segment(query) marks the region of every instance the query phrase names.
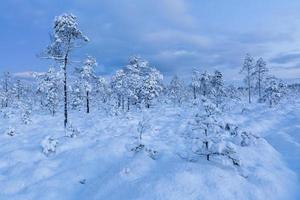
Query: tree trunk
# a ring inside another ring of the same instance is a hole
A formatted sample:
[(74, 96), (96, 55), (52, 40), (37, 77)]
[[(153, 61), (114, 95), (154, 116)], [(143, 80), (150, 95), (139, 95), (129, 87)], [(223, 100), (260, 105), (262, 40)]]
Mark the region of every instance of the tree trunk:
[(207, 157), (207, 161), (211, 160), (210, 159), (210, 155), (208, 154), (205, 156)]
[(64, 69), (63, 67), (64, 71), (64, 125), (65, 129), (67, 127), (68, 119), (68, 104), (67, 100), (68, 102), (67, 93), (67, 68), (68, 58), (68, 54), (67, 54), (64, 59)]
[(259, 93), (259, 101), (261, 101), (261, 73), (259, 69), (259, 77), (258, 81)]
[(122, 96), (118, 95), (118, 108), (120, 108), (121, 104), (121, 97)]
[(89, 100), (89, 91), (87, 91), (86, 94), (86, 106), (87, 106), (86, 110), (87, 108), (86, 112), (89, 113), (90, 113), (90, 109)]
[(250, 75), (250, 69), (248, 66), (248, 78), (247, 76), (248, 82), (248, 91), (249, 103), (251, 103), (251, 88)]
[(194, 85), (193, 89), (194, 99), (196, 99), (196, 87)]
[(124, 112), (125, 108), (125, 103), (124, 96), (122, 96), (122, 109)]
[(127, 101), (127, 111), (131, 110), (130, 109), (130, 98), (128, 98)]

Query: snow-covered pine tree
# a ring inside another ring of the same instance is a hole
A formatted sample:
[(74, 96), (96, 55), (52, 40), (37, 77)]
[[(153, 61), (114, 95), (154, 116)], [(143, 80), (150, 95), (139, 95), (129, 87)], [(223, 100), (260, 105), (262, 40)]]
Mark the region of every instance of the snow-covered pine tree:
[(9, 72), (5, 72), (3, 73), (2, 86), (2, 107), (3, 107), (7, 108), (12, 101), (12, 81), (11, 74)]
[(95, 92), (98, 98), (101, 103), (106, 103), (108, 100), (111, 92), (109, 86), (109, 85), (106, 79), (102, 77), (98, 77), (96, 81), (96, 85)]
[(96, 59), (90, 56), (88, 56), (84, 62), (83, 66), (81, 68), (77, 68), (76, 71), (79, 73), (81, 85), (85, 95), (84, 94), (86, 101), (86, 113), (90, 113), (90, 109), (91, 93), (96, 81), (96, 77), (95, 68), (97, 65)]
[[(120, 103), (118, 104), (122, 106), (123, 109), (124, 105), (124, 98), (128, 98), (128, 104), (130, 100), (135, 101), (134, 104), (141, 103), (145, 103), (146, 107), (150, 107), (151, 100), (158, 96), (163, 89), (162, 84), (163, 77), (159, 71), (153, 67), (151, 67), (147, 61), (135, 56), (130, 58), (129, 63), (120, 71), (115, 76), (112, 82), (112, 85), (115, 85), (115, 88), (118, 88), (119, 92), (118, 98)], [(125, 77), (121, 78), (121, 75)], [(115, 84), (116, 81), (119, 84)], [(121, 91), (119, 89), (122, 88)], [(115, 78), (120, 77), (117, 79)]]
[(192, 82), (193, 94), (193, 98), (196, 99), (197, 97), (197, 93), (199, 92), (201, 85), (201, 76), (200, 72), (196, 69), (193, 69), (192, 76)]
[(125, 86), (124, 94), (127, 99), (127, 110), (129, 110), (131, 104), (135, 104), (139, 102), (139, 98), (140, 90), (142, 86), (142, 78), (140, 69), (141, 70), (138, 57), (131, 57), (127, 66), (125, 66), (123, 70), (124, 70), (125, 75), (124, 80), (124, 88)]
[(168, 96), (174, 104), (178, 104), (181, 105), (183, 100), (185, 96), (185, 88), (184, 83), (176, 74), (172, 79), (169, 85), (168, 90)]
[(215, 70), (214, 75), (211, 76), (211, 81), (210, 81), (212, 89), (211, 90), (213, 101), (216, 105), (217, 107), (223, 102), (226, 95), (225, 96), (225, 92), (224, 85), (223, 76), (221, 72), (217, 70)]
[(21, 96), (22, 96), (24, 90), (23, 86), (23, 82), (22, 84), (21, 80), (18, 79), (18, 81), (17, 79), (13, 86), (13, 91), (15, 98), (16, 96), (17, 101), (20, 101), (21, 100)]
[(244, 80), (247, 86), (248, 94), (248, 100), (250, 104), (251, 102), (251, 90), (253, 86), (252, 84), (253, 76), (254, 76), (253, 71), (255, 66), (254, 65), (254, 61), (253, 57), (249, 54), (246, 54), (246, 56), (244, 60), (243, 66), (240, 72), (241, 73), (245, 73), (245, 77)]
[(239, 166), (239, 161), (236, 155), (234, 144), (229, 140), (225, 139), (230, 135), (225, 131), (223, 122), (220, 119), (220, 112), (218, 108), (211, 101), (204, 97), (202, 100), (203, 103), (202, 108), (195, 116), (193, 120), (190, 124), (191, 129), (189, 131), (187, 138), (189, 141), (189, 145), (193, 154), (201, 156), (205, 156), (206, 160), (211, 160), (211, 157), (223, 157), (232, 161), (233, 164)]
[(83, 104), (84, 98), (82, 92), (81, 84), (79, 80), (74, 80), (71, 86), (71, 91), (70, 89), (71, 96), (70, 94), (71, 98), (70, 103), (72, 111), (73, 110), (81, 110), (81, 108)]
[(256, 63), (253, 74), (255, 76), (256, 82), (256, 87), (258, 91), (259, 97), (259, 103), (262, 99), (262, 96), (263, 84), (266, 77), (267, 71), (268, 73), (268, 68), (266, 66), (266, 62), (262, 59), (264, 58), (259, 58)]
[(74, 48), (80, 47), (84, 42), (88, 42), (88, 38), (84, 35), (78, 27), (77, 19), (75, 15), (71, 14), (62, 14), (62, 15), (55, 17), (53, 29), (53, 32), (51, 36), (51, 44), (49, 45), (44, 53), (43, 57), (55, 60), (57, 62), (63, 65), (64, 77), (63, 85), (64, 87), (64, 127), (67, 128), (68, 116), (68, 98), (67, 71), (67, 67), (69, 63), (69, 58), (71, 53)]
[(162, 83), (163, 77), (161, 73), (157, 70), (154, 68), (150, 68), (149, 70), (149, 74), (148, 74), (144, 77), (143, 82), (142, 88), (140, 93), (143, 100), (147, 108), (150, 108), (151, 101), (159, 95), (163, 89)]
[(113, 77), (112, 75), (111, 84), (112, 91), (115, 96), (117, 101), (116, 102), (118, 108), (120, 108), (122, 103), (122, 99), (124, 99), (124, 97), (125, 91), (124, 93), (125, 87), (125, 74), (123, 69), (119, 70), (117, 70), (115, 75)]
[(203, 71), (205, 72), (200, 75), (200, 91), (201, 95), (204, 95), (202, 96), (207, 97), (209, 94), (210, 96), (211, 90), (211, 75), (205, 71)]
[(43, 97), (43, 101), (42, 104), (46, 109), (50, 111), (53, 116), (54, 116), (58, 108), (60, 100), (60, 90), (62, 82), (62, 75), (61, 71), (57, 71), (53, 68), (52, 67), (45, 73), (37, 75), (38, 87), (37, 91), (39, 91)]
[(272, 76), (268, 77), (267, 76), (266, 83), (266, 87), (264, 91), (263, 101), (267, 102), (269, 105), (271, 107), (279, 103), (279, 102), (283, 95), (284, 94), (283, 85), (276, 77)]

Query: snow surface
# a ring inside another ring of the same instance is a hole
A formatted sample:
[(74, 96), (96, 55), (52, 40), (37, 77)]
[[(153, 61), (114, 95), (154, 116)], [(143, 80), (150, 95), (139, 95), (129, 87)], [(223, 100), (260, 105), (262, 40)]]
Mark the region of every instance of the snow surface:
[[(108, 116), (100, 111), (87, 114), (75, 112), (70, 114), (72, 123), (81, 132), (75, 137), (67, 137), (64, 132), (62, 114), (53, 117), (45, 114), (37, 113), (33, 115), (31, 125), (20, 125), (18, 116), (13, 116), (9, 118), (0, 118), (0, 200), (70, 199), (130, 199), (151, 200), (155, 199), (168, 200), (218, 199), (227, 200), (237, 199), (262, 200), (295, 200), (300, 199), (300, 103), (296, 102), (292, 105), (286, 105), (270, 109), (263, 105), (246, 106), (242, 114), (241, 107), (235, 105), (225, 119), (236, 124), (244, 129), (262, 137), (253, 146), (245, 147), (239, 152), (242, 165), (241, 167), (201, 159), (196, 162), (189, 162), (178, 156), (184, 150), (181, 134), (186, 130), (186, 126), (193, 114), (192, 108), (168, 106), (158, 106), (151, 108), (144, 114), (136, 111), (118, 116)], [(157, 151), (158, 155), (153, 160), (145, 150), (134, 154), (130, 149), (137, 139), (138, 135), (137, 129), (139, 121), (147, 114), (152, 129), (142, 136), (146, 147)], [(58, 141), (54, 151), (50, 154), (44, 155), (41, 143), (48, 135)], [(12, 136), (6, 134), (7, 130), (13, 127), (18, 134)]]

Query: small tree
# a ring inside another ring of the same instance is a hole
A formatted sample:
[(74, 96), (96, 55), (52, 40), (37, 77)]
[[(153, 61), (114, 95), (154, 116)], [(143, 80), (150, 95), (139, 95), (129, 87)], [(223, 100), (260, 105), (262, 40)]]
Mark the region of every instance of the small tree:
[(200, 78), (201, 76), (199, 71), (195, 69), (193, 69), (192, 78), (193, 95), (193, 98), (196, 99), (197, 97), (197, 93), (200, 89), (201, 85), (201, 81)]
[(271, 107), (277, 104), (278, 104), (284, 93), (283, 89), (283, 85), (277, 78), (273, 77), (269, 77), (266, 79), (267, 85), (264, 91), (264, 93), (263, 100), (267, 102), (269, 105)]
[(113, 92), (117, 99), (117, 107), (120, 108), (123, 101), (125, 92), (124, 93), (125, 87), (125, 75), (124, 70), (120, 69), (122, 70), (117, 70), (116, 74), (112, 77), (111, 83), (111, 87)]
[(183, 99), (185, 95), (184, 89), (185, 91), (184, 82), (182, 80), (181, 81), (177, 75), (175, 75), (172, 79), (170, 83), (168, 91), (168, 95), (172, 102), (176, 104), (182, 104)]
[(49, 110), (53, 116), (54, 116), (56, 112), (59, 105), (60, 99), (60, 88), (62, 81), (62, 77), (60, 71), (56, 71), (54, 68), (50, 68), (47, 72), (43, 74), (37, 75), (38, 85), (38, 89), (43, 97), (43, 99), (42, 106)]
[(95, 84), (96, 80), (95, 68), (97, 65), (96, 59), (90, 56), (88, 56), (84, 62), (84, 66), (83, 64), (82, 68), (77, 68), (78, 73), (79, 73), (82, 86), (83, 89), (85, 94), (86, 100), (86, 113), (89, 113), (90, 111), (90, 94), (92, 91), (93, 85)]
[(217, 107), (222, 103), (226, 95), (225, 94), (224, 84), (223, 77), (222, 73), (220, 71), (216, 70), (211, 78), (211, 81), (210, 81), (212, 89), (211, 87), (212, 92), (211, 90), (213, 100)]
[(98, 77), (96, 81), (96, 87), (95, 91), (97, 95), (99, 98), (99, 99), (102, 103), (106, 103), (107, 102), (109, 97), (110, 91), (108, 83), (105, 78), (101, 77)]
[(2, 107), (6, 107), (6, 109), (9, 105), (9, 102), (13, 101), (12, 100), (12, 81), (11, 76), (9, 72), (4, 72), (3, 76), (2, 85)]
[(251, 102), (251, 96), (252, 80), (254, 75), (253, 74), (254, 64), (254, 60), (252, 56), (249, 55), (251, 54), (246, 54), (246, 58), (245, 56), (243, 67), (240, 73), (245, 73), (245, 76), (244, 81), (246, 82), (248, 93), (248, 100), (250, 104)]
[(71, 103), (71, 108), (74, 110), (80, 110), (83, 104), (84, 98), (82, 94), (82, 90), (80, 81), (76, 80), (74, 80), (71, 87), (71, 100), (70, 105)]
[(49, 45), (44, 53), (47, 58), (52, 59), (63, 65), (64, 77), (63, 85), (64, 87), (64, 127), (67, 128), (68, 116), (68, 101), (67, 68), (69, 61), (70, 54), (74, 48), (80, 47), (83, 42), (87, 42), (88, 38), (82, 33), (78, 27), (77, 19), (75, 15), (71, 14), (63, 14), (57, 17), (56, 17), (54, 21), (53, 32), (51, 36), (51, 44)]
[(201, 95), (205, 96), (206, 98), (209, 94), (210, 95), (211, 90), (211, 86), (210, 81), (211, 78), (210, 73), (209, 75), (206, 71), (200, 75), (200, 89)]
[(264, 58), (259, 58), (256, 63), (255, 68), (253, 74), (255, 76), (256, 80), (256, 88), (258, 89), (259, 97), (259, 101), (261, 101), (262, 97), (262, 95), (263, 83), (266, 75), (268, 71), (268, 68), (266, 66), (266, 62), (262, 59)]
[(187, 139), (190, 141), (189, 144), (191, 148), (193, 154), (201, 156), (205, 156), (206, 160), (210, 161), (213, 156), (219, 157), (223, 157), (231, 160), (233, 164), (239, 166), (239, 161), (236, 157), (235, 146), (231, 141), (227, 139), (230, 135), (226, 131), (222, 122), (218, 116), (221, 114), (217, 107), (211, 102), (205, 98), (201, 100), (203, 101), (202, 109), (195, 116), (193, 120), (190, 124), (190, 128)]

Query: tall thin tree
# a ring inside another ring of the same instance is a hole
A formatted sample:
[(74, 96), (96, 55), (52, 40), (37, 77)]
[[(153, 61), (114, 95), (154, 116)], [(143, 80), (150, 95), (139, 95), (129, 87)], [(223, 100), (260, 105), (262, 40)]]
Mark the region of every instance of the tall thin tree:
[(262, 59), (264, 58), (259, 58), (256, 63), (255, 68), (255, 72), (254, 70), (253, 74), (256, 78), (256, 82), (259, 95), (259, 101), (261, 101), (262, 97), (262, 86), (263, 88), (262, 84), (265, 78), (267, 71), (268, 73), (268, 68), (266, 66), (266, 62)]
[(248, 100), (250, 104), (251, 102), (251, 93), (252, 83), (253, 73), (254, 65), (254, 61), (253, 57), (249, 54), (246, 54), (246, 56), (244, 60), (244, 63), (242, 69), (240, 73), (246, 73), (244, 81), (246, 82), (248, 93)]
[(67, 82), (67, 67), (70, 63), (69, 58), (70, 58), (70, 54), (74, 48), (81, 47), (84, 42), (88, 42), (88, 38), (79, 30), (76, 16), (72, 14), (63, 14), (57, 17), (56, 17), (54, 21), (53, 32), (51, 35), (51, 44), (49, 45), (44, 53), (45, 58), (50, 58), (63, 65), (64, 77), (64, 82), (63, 80), (64, 88), (64, 127), (66, 128), (68, 121), (68, 94), (67, 87), (68, 89)]

